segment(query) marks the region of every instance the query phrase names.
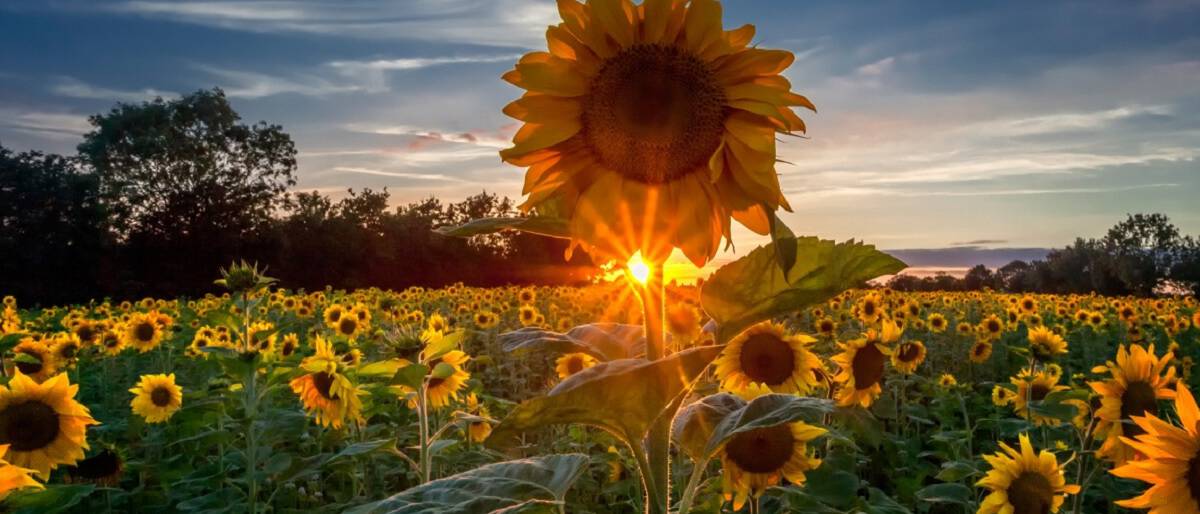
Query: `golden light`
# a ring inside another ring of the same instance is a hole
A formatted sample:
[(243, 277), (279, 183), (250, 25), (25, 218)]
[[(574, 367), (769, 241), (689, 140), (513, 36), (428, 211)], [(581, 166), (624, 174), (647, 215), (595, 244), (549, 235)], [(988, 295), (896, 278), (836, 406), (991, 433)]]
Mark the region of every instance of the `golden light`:
[(640, 283), (645, 284), (649, 279), (651, 274), (651, 270), (647, 263), (642, 258), (640, 253), (636, 253), (628, 260), (626, 267), (631, 276)]

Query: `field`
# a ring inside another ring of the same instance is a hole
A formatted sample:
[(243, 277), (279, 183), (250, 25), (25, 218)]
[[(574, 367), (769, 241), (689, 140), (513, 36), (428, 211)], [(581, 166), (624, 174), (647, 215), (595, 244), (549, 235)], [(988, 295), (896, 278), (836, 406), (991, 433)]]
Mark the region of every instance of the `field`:
[[(10, 447), (0, 486), (20, 485), (16, 478), (31, 474), (39, 485), (11, 493), (4, 507), (17, 511), (328, 511), (481, 512), (502, 508), (579, 512), (639, 512), (644, 502), (639, 459), (619, 437), (627, 421), (558, 412), (566, 423), (524, 431), (521, 419), (506, 419), (522, 402), (568, 388), (567, 377), (635, 361), (603, 362), (641, 353), (641, 307), (625, 279), (581, 288), (517, 287), (296, 292), (266, 287), (195, 299), (156, 299), (24, 310), (15, 298), (4, 298), (3, 348), (6, 387), (0, 387), (0, 439)], [(1065, 512), (1118, 512), (1111, 500), (1139, 495), (1143, 485), (1107, 472), (1134, 455), (1118, 436), (1131, 414), (1164, 412), (1176, 380), (1189, 380), (1200, 333), (1195, 299), (1148, 299), (991, 293), (900, 293), (887, 290), (852, 290), (753, 327), (722, 347), (714, 347), (698, 287), (667, 287), (667, 344), (677, 356), (720, 350), (722, 355), (700, 365), (674, 424), (672, 504), (695, 513), (747, 508), (770, 512), (974, 512), (991, 492), (981, 480), (1000, 465), (998, 443), (1031, 442), (1081, 493), (1065, 497)], [(664, 382), (648, 381), (574, 398), (600, 410), (653, 403)], [(1045, 512), (1037, 501), (1064, 498), (1052, 472), (1042, 483), (1011, 483), (1016, 512)], [(54, 406), (57, 416), (29, 407), (32, 398)]]

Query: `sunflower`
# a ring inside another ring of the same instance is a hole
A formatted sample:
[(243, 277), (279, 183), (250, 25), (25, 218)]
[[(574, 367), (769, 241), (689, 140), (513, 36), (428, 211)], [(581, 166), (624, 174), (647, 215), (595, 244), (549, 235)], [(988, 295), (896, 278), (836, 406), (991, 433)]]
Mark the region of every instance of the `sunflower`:
[(723, 491), (726, 501), (732, 500), (734, 510), (740, 510), (750, 496), (757, 498), (769, 487), (777, 485), (783, 477), (793, 484), (801, 485), (806, 481), (805, 473), (819, 467), (821, 462), (808, 450), (808, 443), (826, 433), (825, 429), (809, 425), (803, 422), (792, 422), (741, 432), (729, 439), (720, 450)]
[(36, 471), (9, 464), (4, 458), (10, 446), (9, 444), (0, 444), (0, 501), (2, 501), (12, 492), (20, 489), (29, 488), (43, 489), (45, 487), (31, 476)]
[(557, 359), (555, 368), (559, 378), (564, 379), (585, 369), (595, 366), (599, 362), (596, 358), (588, 354), (580, 352), (574, 352), (562, 355)]
[(1028, 340), (1031, 352), (1041, 361), (1047, 361), (1052, 359), (1058, 355), (1068, 353), (1068, 344), (1064, 338), (1050, 329), (1040, 326), (1029, 329), (1028, 334)]
[(129, 390), (135, 396), (131, 403), (131, 410), (136, 414), (143, 417), (147, 423), (162, 423), (167, 421), (181, 408), (183, 399), (182, 388), (175, 383), (175, 375), (156, 374), (158, 375), (142, 375), (138, 384)]
[(105, 355), (112, 356), (118, 355), (125, 347), (124, 340), (116, 330), (111, 329), (106, 331), (100, 336), (99, 343), (101, 350)]
[(107, 487), (114, 487), (119, 484), (124, 468), (124, 461), (119, 453), (111, 449), (104, 449), (94, 455), (81, 460), (75, 465), (67, 468), (66, 482), (71, 483), (91, 483)]
[(992, 344), (987, 341), (981, 340), (973, 343), (969, 352), (969, 357), (972, 362), (979, 364), (987, 361), (992, 354), (993, 348)]
[(859, 320), (865, 324), (870, 325), (878, 322), (882, 314), (882, 299), (878, 293), (873, 292), (865, 295), (861, 298), (857, 306), (857, 316)]
[(532, 326), (537, 324), (537, 319), (540, 315), (536, 307), (528, 305), (523, 305), (519, 308), (518, 317), (520, 324), (524, 327)]
[(891, 360), (894, 368), (901, 373), (906, 375), (915, 372), (916, 368), (925, 360), (926, 354), (926, 348), (922, 342), (918, 341), (909, 341), (899, 345), (892, 355)]
[(948, 326), (948, 322), (942, 314), (934, 313), (929, 316), (927, 323), (930, 330), (935, 333), (940, 333), (945, 331)]
[(818, 384), (818, 380), (813, 370), (821, 367), (820, 358), (808, 348), (816, 339), (802, 334), (788, 334), (782, 325), (764, 321), (749, 328), (730, 341), (716, 362), (716, 375), (725, 390), (738, 393), (752, 383), (762, 384), (774, 392), (789, 394), (805, 394)]
[(939, 376), (938, 382), (938, 386), (945, 388), (951, 388), (957, 386), (958, 382), (955, 376), (948, 373), (944, 373)]
[(1010, 382), (1017, 387), (1015, 395), (1012, 399), (1013, 407), (1017, 415), (1030, 421), (1036, 425), (1058, 425), (1060, 421), (1054, 418), (1043, 416), (1034, 412), (1030, 407), (1031, 402), (1041, 402), (1051, 393), (1068, 390), (1067, 386), (1059, 385), (1059, 376), (1043, 370), (1032, 372), (1027, 368), (1021, 370), (1017, 376), (1011, 378)]
[(1046, 514), (1059, 512), (1067, 494), (1077, 494), (1080, 489), (1078, 485), (1067, 485), (1062, 468), (1053, 454), (1045, 450), (1038, 452), (1034, 450), (1028, 435), (1020, 434), (1020, 451), (1000, 442), (1002, 452), (982, 456), (992, 468), (976, 485), (991, 491), (977, 510), (977, 514)]
[(1114, 502), (1121, 506), (1134, 509), (1149, 509), (1149, 514), (1200, 513), (1200, 414), (1200, 409), (1190, 391), (1180, 382), (1177, 386), (1174, 403), (1179, 422), (1178, 428), (1155, 415), (1131, 417), (1133, 421), (1142, 431), (1135, 437), (1122, 437), (1124, 442), (1146, 458), (1130, 461), (1110, 471), (1115, 476), (1143, 481), (1152, 485), (1138, 497)]
[(140, 353), (146, 353), (158, 347), (164, 337), (164, 329), (160, 326), (158, 314), (151, 312), (133, 314), (125, 324), (123, 334), (124, 344), (137, 349)]
[(1155, 356), (1153, 344), (1147, 348), (1138, 345), (1118, 347), (1116, 362), (1110, 361), (1093, 369), (1095, 373), (1109, 372), (1112, 376), (1109, 380), (1089, 382), (1090, 387), (1101, 396), (1101, 406), (1094, 412), (1099, 421), (1097, 431), (1103, 430), (1107, 438), (1097, 453), (1119, 465), (1133, 457), (1133, 449), (1123, 442), (1122, 437), (1135, 438), (1143, 433), (1141, 427), (1132, 421), (1133, 416), (1158, 415), (1158, 399), (1172, 399), (1175, 393), (1169, 387), (1175, 380), (1175, 368), (1169, 365), (1170, 353), (1160, 358)]
[(346, 421), (362, 424), (363, 420), (361, 413), (361, 401), (358, 397), (359, 391), (346, 377), (338, 372), (339, 361), (330, 343), (320, 337), (316, 337), (314, 343), (317, 352), (301, 361), (301, 368), (309, 373), (292, 380), (289, 384), (291, 388), (300, 398), (308, 414), (314, 416), (317, 423), (324, 427), (341, 428)]
[(1005, 327), (1004, 323), (996, 314), (991, 314), (982, 320), (978, 328), (980, 337), (988, 341), (992, 341), (999, 338)]
[(759, 234), (768, 234), (771, 216), (778, 207), (789, 209), (775, 170), (775, 133), (804, 132), (805, 126), (789, 106), (814, 107), (806, 98), (790, 92), (791, 84), (779, 74), (795, 60), (790, 52), (749, 47), (755, 29), (750, 25), (726, 32), (721, 27), (722, 7), (716, 0), (648, 0), (639, 6), (628, 0), (580, 3), (564, 0), (557, 3), (564, 22), (547, 30), (548, 52), (527, 53), (503, 78), (529, 92), (503, 109), (505, 113), (525, 123), (501, 157), (511, 164), (529, 168), (523, 193), (530, 195), (522, 209), (550, 207), (569, 220), (569, 231), (576, 242), (623, 262), (638, 251), (649, 260), (661, 261), (676, 246), (694, 263), (701, 266), (716, 253), (721, 238), (730, 234), (730, 216)]
[[(470, 373), (462, 368), (470, 358), (467, 354), (459, 350), (453, 350), (441, 356), (432, 360), (426, 364), (431, 371), (427, 381), (426, 390), (429, 405), (437, 410), (450, 404), (451, 400), (458, 398), (458, 392), (466, 385), (466, 381), (470, 378)], [(452, 369), (452, 373), (445, 377), (432, 376), (440, 363), (448, 364)]]
[(492, 431), (492, 426), (486, 419), (490, 416), (487, 408), (480, 403), (475, 393), (471, 393), (467, 397), (466, 401), (467, 405), (467, 413), (471, 415), (482, 419), (471, 420), (468, 425), (468, 435), (471, 441), (477, 443), (481, 443), (485, 441)]
[(5, 459), (14, 465), (35, 470), (42, 479), (48, 478), (50, 471), (62, 464), (73, 464), (84, 457), (84, 450), (88, 448), (86, 437), (87, 426), (99, 423), (91, 417), (88, 409), (75, 400), (79, 385), (71, 385), (66, 374), (57, 375), (40, 384), (18, 370), (6, 386), (0, 385), (0, 445), (10, 445)]
[[(867, 408), (882, 392), (882, 383), (886, 361), (893, 351), (885, 344), (886, 340), (880, 339), (873, 329), (866, 337), (838, 344), (843, 351), (831, 359), (839, 366), (840, 371), (834, 379), (840, 386), (837, 392), (837, 402), (839, 406), (859, 405)], [(885, 323), (885, 327), (891, 324)]]
[(832, 318), (824, 317), (817, 321), (815, 325), (817, 333), (825, 337), (833, 337), (837, 330), (837, 323)]
[(25, 338), (12, 349), (14, 355), (13, 362), (13, 368), (38, 382), (44, 381), (57, 372), (57, 365), (52, 351), (44, 342), (29, 338)]
[(473, 318), (474, 322), (477, 327), (483, 330), (491, 329), (498, 325), (499, 317), (494, 312), (488, 311), (478, 311)]
[(280, 357), (285, 359), (294, 354), (299, 347), (299, 337), (296, 333), (285, 334), (277, 349)]
[(331, 329), (337, 330), (337, 325), (341, 318), (347, 311), (345, 307), (339, 304), (333, 304), (326, 308), (323, 314), (323, 318), (326, 325)]

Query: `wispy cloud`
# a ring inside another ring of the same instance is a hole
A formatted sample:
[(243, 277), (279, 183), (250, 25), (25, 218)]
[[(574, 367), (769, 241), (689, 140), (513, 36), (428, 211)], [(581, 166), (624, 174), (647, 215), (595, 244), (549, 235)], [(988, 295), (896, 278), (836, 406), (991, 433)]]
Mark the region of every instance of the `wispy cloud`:
[(199, 64), (198, 68), (216, 77), (227, 96), (235, 98), (258, 98), (288, 93), (309, 96), (321, 96), (362, 91), (363, 87), (357, 84), (335, 83), (321, 76), (300, 74), (290, 77), (283, 77), (256, 72), (227, 69)]
[(334, 171), (363, 174), (411, 179), (440, 181), (459, 182), (465, 182), (461, 179), (441, 174), (429, 174), (389, 171), (368, 168), (350, 167), (341, 166), (333, 168)]
[(433, 67), (460, 64), (485, 64), (503, 62), (514, 62), (520, 58), (520, 54), (503, 54), (501, 55), (453, 56), (437, 57), (418, 57), (364, 60), (344, 60), (332, 61), (326, 64), (339, 73), (361, 85), (369, 92), (379, 92), (388, 90), (387, 77), (389, 72), (410, 71)]
[(1103, 110), (1084, 112), (1070, 112), (994, 121), (983, 122), (966, 126), (962, 130), (970, 132), (988, 132), (997, 137), (1014, 136), (1025, 136), (1100, 129), (1111, 126), (1116, 122), (1142, 116), (1168, 116), (1172, 114), (1171, 106), (1159, 105), (1144, 106), (1132, 105)]
[(431, 142), (440, 142), (457, 143), (499, 149), (510, 145), (503, 129), (488, 131), (453, 132), (403, 125), (387, 125), (363, 123), (350, 123), (342, 126), (347, 130), (352, 132), (398, 136), (409, 136), (415, 139), (408, 145), (410, 149), (420, 148)]
[(817, 198), (866, 196), (900, 197), (911, 198), (934, 197), (991, 197), (1041, 195), (1073, 195), (1102, 194), (1119, 192), (1177, 187), (1177, 183), (1155, 183), (1126, 186), (1075, 188), (1009, 189), (947, 190), (906, 190), (887, 188), (849, 187), (833, 187), (821, 189), (794, 189), (784, 191), (791, 198), (810, 199)]
[(382, 2), (363, 0), (346, 0), (156, 1), (122, 1), (111, 7), (113, 11), (252, 32), (301, 32), (353, 38), (386, 39), (412, 39), (500, 46), (530, 47), (543, 39), (545, 27), (557, 21), (555, 3), (536, 0), (407, 0), (395, 2)]
[(178, 96), (178, 93), (151, 88), (146, 88), (139, 90), (126, 90), (106, 88), (92, 85), (71, 77), (63, 77), (50, 89), (56, 95), (73, 98), (94, 99), (117, 101), (133, 102), (153, 99), (157, 97), (169, 98)]
[(16, 131), (53, 139), (77, 139), (82, 135), (89, 132), (92, 128), (86, 116), (66, 113), (7, 111), (0, 110), (0, 127), (6, 127)]

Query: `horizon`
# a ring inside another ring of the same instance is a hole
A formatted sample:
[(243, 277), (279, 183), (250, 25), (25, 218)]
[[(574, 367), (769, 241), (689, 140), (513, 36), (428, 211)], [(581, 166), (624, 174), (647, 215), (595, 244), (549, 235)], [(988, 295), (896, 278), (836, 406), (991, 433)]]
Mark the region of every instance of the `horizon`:
[[(1200, 233), (1200, 180), (1195, 157), (1200, 151), (1200, 59), (1200, 39), (1189, 29), (1200, 16), (1196, 2), (1012, 4), (985, 6), (951, 4), (927, 18), (899, 7), (758, 1), (727, 5), (728, 24), (756, 21), (758, 45), (796, 51), (797, 61), (784, 75), (818, 106), (805, 139), (789, 138), (780, 147), (782, 187), (796, 210), (781, 216), (794, 232), (841, 240), (852, 237), (911, 258), (917, 268), (960, 268), (1067, 245), (1076, 237), (1097, 237), (1127, 214), (1149, 210), (1167, 214), (1186, 234)], [(433, 195), (451, 202), (483, 190), (519, 200), (521, 169), (501, 163), (498, 155), (518, 125), (499, 111), (520, 92), (498, 78), (524, 52), (544, 45), (543, 29), (557, 17), (552, 1), (512, 0), (485, 4), (457, 1), (396, 6), (351, 2), (334, 15), (333, 4), (319, 1), (242, 2), (64, 1), (39, 5), (0, 2), (0, 41), (12, 50), (1, 56), (0, 139), (8, 148), (70, 154), (87, 128), (86, 115), (105, 112), (114, 105), (222, 86), (245, 122), (279, 123), (296, 140), (299, 162), (297, 191), (317, 191), (339, 198), (347, 188), (389, 189), (393, 207)], [(736, 252), (722, 251), (714, 262), (726, 262), (768, 240), (737, 226), (732, 236)], [(1017, 22), (1029, 24), (1020, 41), (1009, 40), (1007, 29)]]

